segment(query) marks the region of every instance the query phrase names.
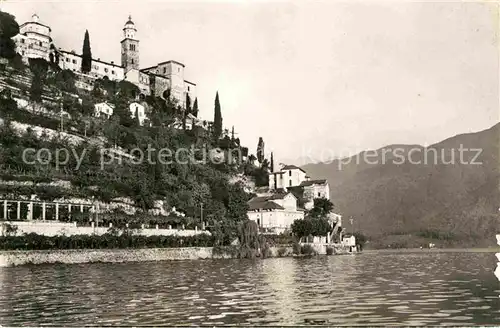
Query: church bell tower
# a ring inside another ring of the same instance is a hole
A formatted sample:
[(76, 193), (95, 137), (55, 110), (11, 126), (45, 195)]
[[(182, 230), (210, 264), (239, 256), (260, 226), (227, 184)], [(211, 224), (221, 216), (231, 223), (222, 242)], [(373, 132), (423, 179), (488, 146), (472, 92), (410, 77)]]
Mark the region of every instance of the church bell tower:
[(137, 30), (135, 27), (135, 25), (131, 19), (130, 15), (123, 29), (124, 34), (124, 38), (121, 42), (121, 64), (127, 73), (131, 69), (139, 69), (139, 42), (136, 38), (136, 34)]

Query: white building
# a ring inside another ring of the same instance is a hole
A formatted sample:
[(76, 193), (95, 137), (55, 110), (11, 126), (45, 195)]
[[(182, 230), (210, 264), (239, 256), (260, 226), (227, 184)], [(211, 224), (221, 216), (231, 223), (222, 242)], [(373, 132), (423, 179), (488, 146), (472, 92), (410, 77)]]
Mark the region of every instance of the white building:
[(269, 190), (285, 190), (297, 187), (303, 189), (303, 197), (305, 201), (306, 210), (312, 208), (314, 203), (314, 198), (324, 198), (329, 199), (330, 197), (329, 186), (328, 181), (324, 179), (318, 180), (311, 180), (305, 171), (301, 168), (294, 165), (284, 165), (279, 171), (270, 173), (269, 176)]
[(16, 50), (26, 62), (29, 58), (42, 58), (50, 61), (50, 53), (57, 53), (58, 64), (61, 68), (70, 70), (78, 74), (79, 78), (86, 81), (77, 83), (77, 86), (88, 90), (92, 88), (93, 80), (106, 77), (115, 81), (126, 80), (138, 86), (143, 95), (153, 95), (174, 100), (184, 109), (186, 105), (186, 100), (189, 96), (192, 107), (196, 98), (196, 84), (185, 79), (185, 64), (172, 60), (165, 61), (153, 66), (140, 69), (140, 55), (139, 40), (137, 36), (137, 29), (130, 16), (123, 27), (123, 38), (120, 42), (121, 56), (121, 64), (93, 58), (90, 72), (84, 74), (81, 72), (82, 56), (74, 51), (68, 51), (61, 49), (56, 49), (50, 36), (51, 30), (49, 26), (40, 23), (39, 18), (35, 13), (30, 21), (20, 25), (20, 33), (13, 38), (16, 44)]
[(347, 235), (342, 238), (342, 244), (346, 246), (356, 246), (356, 240), (355, 236), (351, 235)]
[(314, 180), (310, 180), (309, 177), (306, 177), (306, 181), (301, 182), (300, 186), (303, 188), (303, 196), (306, 201), (305, 206), (307, 210), (313, 207), (315, 198), (324, 198), (329, 199), (330, 197), (328, 181), (326, 179)]
[(300, 186), (301, 183), (306, 180), (306, 172), (302, 169), (294, 165), (284, 165), (280, 170), (276, 172), (270, 173), (269, 178), (269, 187), (271, 190), (286, 189), (287, 187), (291, 187)]
[(260, 196), (252, 198), (248, 203), (249, 205), (248, 218), (256, 222), (259, 227), (263, 228), (275, 233), (281, 233), (290, 228), (291, 225), (295, 220), (304, 218), (304, 211), (297, 208), (297, 198), (291, 193), (282, 193), (268, 196)]
[(139, 124), (142, 126), (143, 124), (144, 126), (144, 122), (147, 117), (145, 112), (145, 108), (142, 104), (135, 102), (134, 102), (130, 104), (129, 108), (131, 115), (132, 119), (136, 119), (136, 115), (138, 115)]
[(66, 69), (95, 79), (102, 78), (106, 77), (111, 80), (124, 80), (124, 71), (123, 67), (112, 62), (106, 62), (99, 59), (92, 59), (91, 71), (84, 75), (81, 71), (82, 60), (82, 56), (74, 52), (67, 51), (59, 49), (61, 55), (59, 59), (59, 66), (62, 69)]
[(41, 23), (39, 19), (38, 15), (34, 14), (30, 21), (24, 23), (19, 26), (19, 34), (13, 37), (13, 39), (16, 44), (16, 50), (23, 58), (26, 62), (30, 58), (42, 58), (46, 60), (49, 60), (50, 47), (52, 43), (52, 40), (50, 35), (51, 31), (50, 27)]
[(103, 103), (98, 103), (94, 105), (95, 109), (94, 113), (95, 117), (100, 117), (108, 119), (113, 115), (114, 107), (115, 106), (106, 102), (101, 102)]
[[(186, 125), (186, 130), (192, 130), (194, 126), (204, 126), (203, 122), (192, 114), (190, 113), (186, 116), (185, 127)], [(178, 118), (176, 118), (175, 122), (171, 126), (177, 129), (183, 129), (183, 123), (182, 119)]]

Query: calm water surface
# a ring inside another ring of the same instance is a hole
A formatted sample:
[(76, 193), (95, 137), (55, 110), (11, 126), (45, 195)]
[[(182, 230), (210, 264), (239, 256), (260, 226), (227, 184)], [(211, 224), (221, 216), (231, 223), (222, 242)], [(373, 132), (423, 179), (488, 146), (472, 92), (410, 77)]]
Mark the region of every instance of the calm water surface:
[(497, 261), (494, 253), (375, 253), (352, 256), (326, 256), (306, 259), (280, 258), (257, 261), (246, 260), (194, 261), (147, 263), (64, 265), (48, 265), (11, 268), (0, 268), (0, 325), (8, 326), (23, 325), (35, 326), (46, 325), (100, 325), (245, 324), (306, 324), (310, 320), (328, 320), (328, 324), (347, 325), (472, 325), (500, 323), (500, 284), (493, 274)]

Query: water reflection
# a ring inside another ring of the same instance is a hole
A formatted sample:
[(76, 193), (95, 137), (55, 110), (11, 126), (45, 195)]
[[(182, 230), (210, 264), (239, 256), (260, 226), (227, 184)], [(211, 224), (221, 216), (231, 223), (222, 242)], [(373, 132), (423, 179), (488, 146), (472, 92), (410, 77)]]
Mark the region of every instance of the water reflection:
[(114, 264), (64, 265), (48, 265), (12, 268), (0, 268), (0, 325), (12, 326), (21, 325), (36, 326), (49, 324), (56, 325), (122, 325), (223, 324), (304, 324), (310, 321), (341, 325), (480, 325), (500, 322), (499, 284), (492, 272), (496, 259), (493, 253), (366, 253), (356, 256), (319, 257), (307, 259), (279, 258), (260, 261), (239, 260), (162, 262)]

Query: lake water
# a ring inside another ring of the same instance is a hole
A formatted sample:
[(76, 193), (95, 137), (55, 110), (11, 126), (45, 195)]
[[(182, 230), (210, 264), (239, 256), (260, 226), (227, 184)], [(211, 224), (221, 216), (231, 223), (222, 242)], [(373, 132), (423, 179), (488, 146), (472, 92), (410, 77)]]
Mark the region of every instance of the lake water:
[(500, 283), (493, 274), (497, 261), (494, 253), (446, 252), (424, 252), (411, 253), (367, 252), (354, 256), (322, 256), (314, 258), (279, 258), (260, 260), (217, 260), (144, 263), (63, 265), (47, 265), (10, 268), (0, 268), (0, 325), (8, 326), (73, 325), (142, 325), (203, 324), (215, 325), (228, 324), (308, 324), (311, 320), (327, 320), (327, 324), (346, 325), (475, 325), (500, 323)]

